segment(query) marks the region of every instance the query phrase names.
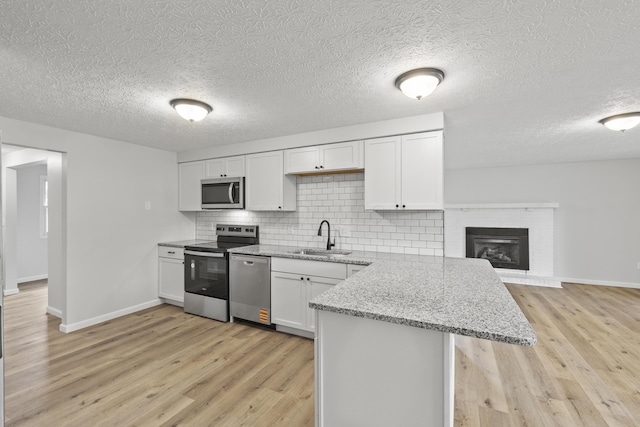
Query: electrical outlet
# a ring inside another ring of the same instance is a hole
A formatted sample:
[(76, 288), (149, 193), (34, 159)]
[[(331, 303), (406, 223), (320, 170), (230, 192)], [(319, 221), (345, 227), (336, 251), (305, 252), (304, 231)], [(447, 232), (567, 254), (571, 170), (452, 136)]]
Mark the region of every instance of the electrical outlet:
[(640, 261), (638, 261), (637, 265), (637, 269), (640, 270)]

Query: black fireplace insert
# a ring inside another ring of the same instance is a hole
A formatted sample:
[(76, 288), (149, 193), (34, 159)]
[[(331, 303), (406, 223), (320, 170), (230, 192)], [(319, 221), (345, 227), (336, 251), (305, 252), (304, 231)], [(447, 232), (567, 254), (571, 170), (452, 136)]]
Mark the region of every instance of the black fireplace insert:
[(489, 260), (493, 267), (498, 268), (525, 270), (529, 270), (529, 256), (528, 229), (522, 228), (494, 228), (466, 227), (466, 258), (480, 258)]

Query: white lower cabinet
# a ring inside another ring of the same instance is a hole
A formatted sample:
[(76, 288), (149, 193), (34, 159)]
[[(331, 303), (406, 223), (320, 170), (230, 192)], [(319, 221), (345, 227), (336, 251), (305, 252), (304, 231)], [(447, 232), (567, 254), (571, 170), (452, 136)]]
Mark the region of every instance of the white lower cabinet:
[(291, 273), (275, 272), (271, 272), (272, 323), (279, 325), (300, 329), (306, 329), (306, 321), (304, 302), (306, 298), (306, 286), (303, 276)]
[(158, 292), (159, 297), (172, 304), (182, 306), (184, 299), (184, 256), (182, 248), (159, 246), (159, 252), (158, 263), (159, 267), (158, 274), (159, 287)]
[(342, 281), (346, 278), (346, 264), (279, 258), (272, 258), (271, 288), (272, 308), (272, 322), (277, 325), (313, 333), (315, 329), (315, 310), (309, 308), (309, 301)]
[(308, 308), (309, 301), (317, 296), (330, 289), (343, 280), (341, 279), (336, 279), (317, 277), (313, 276), (311, 277), (307, 277), (308, 282), (307, 289), (308, 297), (305, 302), (306, 306), (307, 324), (307, 330), (315, 332), (316, 328), (316, 320), (315, 309)]

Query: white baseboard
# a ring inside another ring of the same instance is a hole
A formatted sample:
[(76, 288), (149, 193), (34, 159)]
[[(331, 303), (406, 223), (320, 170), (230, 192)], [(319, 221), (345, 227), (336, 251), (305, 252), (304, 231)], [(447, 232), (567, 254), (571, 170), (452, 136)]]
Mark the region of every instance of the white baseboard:
[(58, 318), (62, 319), (62, 311), (54, 308), (50, 306), (47, 306), (46, 311), (46, 313), (50, 314)]
[(4, 289), (3, 291), (3, 295), (5, 296), (14, 295), (19, 293), (19, 289), (15, 288), (16, 289)]
[(163, 303), (173, 305), (180, 307), (184, 307), (184, 302), (182, 301), (171, 299), (161, 297), (160, 299)]
[(552, 277), (542, 277), (530, 276), (526, 277), (518, 276), (513, 276), (498, 274), (501, 280), (505, 283), (524, 285), (540, 286), (544, 287), (561, 288), (561, 282), (558, 278)]
[(49, 279), (48, 278), (48, 274), (45, 274), (43, 275), (30, 276), (28, 277), (18, 278), (17, 281), (18, 284), (23, 283), (39, 280)]
[(562, 277), (564, 278), (559, 278), (562, 282), (571, 283), (603, 286), (618, 287), (629, 288), (640, 289), (640, 283), (625, 282), (607, 281), (586, 279), (574, 278), (566, 278)]
[(561, 281), (559, 278), (544, 274), (532, 274), (528, 271), (499, 268), (494, 268), (495, 271), (503, 282), (503, 283), (507, 283), (523, 285), (528, 285), (548, 287), (561, 288)]
[(64, 333), (68, 333), (82, 329), (91, 326), (136, 312), (162, 304), (161, 299), (155, 299), (147, 302), (109, 313), (82, 321), (69, 324), (60, 324), (59, 330)]
[(315, 337), (315, 332), (311, 332), (285, 326), (280, 325), (276, 325), (276, 331), (282, 332), (299, 336), (306, 338), (314, 339)]

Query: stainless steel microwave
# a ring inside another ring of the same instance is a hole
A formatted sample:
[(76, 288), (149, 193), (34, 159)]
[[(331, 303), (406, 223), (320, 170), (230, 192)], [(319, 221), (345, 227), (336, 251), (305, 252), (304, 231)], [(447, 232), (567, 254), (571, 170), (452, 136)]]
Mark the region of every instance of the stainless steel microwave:
[(244, 209), (244, 177), (236, 177), (234, 178), (206, 179), (201, 181), (201, 205), (203, 209)]

